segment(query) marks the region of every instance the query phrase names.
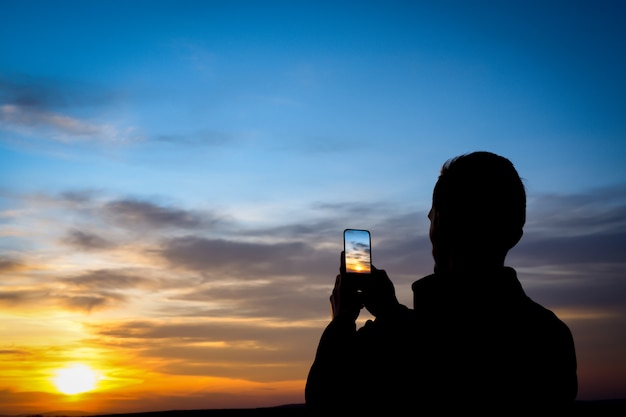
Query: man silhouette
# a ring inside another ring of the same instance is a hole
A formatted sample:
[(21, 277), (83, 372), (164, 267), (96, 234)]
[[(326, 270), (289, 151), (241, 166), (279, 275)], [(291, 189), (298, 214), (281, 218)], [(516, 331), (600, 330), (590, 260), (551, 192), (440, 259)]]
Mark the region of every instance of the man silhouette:
[[(331, 297), (333, 317), (323, 333), (307, 379), (305, 394), (307, 409), (316, 414), (341, 411), (351, 413), (383, 411), (443, 413), (447, 410), (470, 410), (501, 413), (506, 411), (563, 409), (573, 402), (577, 394), (577, 367), (574, 343), (570, 330), (554, 313), (531, 300), (524, 292), (514, 269), (504, 265), (506, 256), (522, 237), (526, 213), (526, 195), (524, 186), (513, 164), (502, 156), (482, 151), (461, 155), (445, 162), (434, 188), (432, 206), (429, 213), (434, 273), (413, 283), (413, 310), (401, 305), (396, 298), (394, 286), (384, 270), (373, 268), (370, 275), (356, 278), (345, 273), (345, 265), (341, 265)], [(356, 330), (356, 320), (363, 305), (375, 318)]]

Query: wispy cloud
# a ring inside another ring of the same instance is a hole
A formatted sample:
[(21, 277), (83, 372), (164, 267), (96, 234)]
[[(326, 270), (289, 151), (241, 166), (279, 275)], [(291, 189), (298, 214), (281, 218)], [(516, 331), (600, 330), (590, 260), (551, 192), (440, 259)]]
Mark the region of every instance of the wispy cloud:
[(575, 194), (549, 194), (531, 196), (529, 203), (527, 231), (553, 236), (561, 236), (565, 237), (590, 234), (594, 233), (611, 234), (620, 231), (626, 231), (626, 184), (618, 184), (611, 187), (596, 188)]
[(116, 103), (119, 99), (114, 93), (97, 86), (84, 84), (74, 81), (38, 78), (19, 74), (10, 76), (0, 74), (0, 129), (22, 136), (68, 143), (83, 141), (92, 141), (106, 143), (121, 143), (138, 140), (139, 136), (134, 126), (126, 126), (110, 121), (100, 121), (93, 117), (78, 116), (89, 109), (92, 114), (97, 114), (107, 107)]
[(18, 259), (6, 256), (0, 256), (0, 273), (7, 273), (20, 271), (28, 269), (22, 261)]
[(0, 288), (0, 306), (3, 310), (10, 311), (42, 311), (59, 309), (69, 311), (74, 311), (82, 313), (90, 313), (94, 311), (118, 306), (126, 300), (126, 296), (119, 292), (115, 292), (104, 290), (81, 293), (80, 291), (61, 291), (51, 285), (44, 285), (43, 289), (37, 289), (38, 284), (34, 283), (24, 288), (18, 289), (11, 287)]
[(160, 228), (166, 228), (171, 227), (185, 229), (192, 229), (210, 226), (219, 220), (204, 213), (194, 212), (173, 207), (167, 207), (150, 202), (136, 199), (124, 199), (109, 202), (104, 205), (101, 210), (104, 217), (121, 226), (132, 228), (143, 228), (147, 227)]
[(38, 77), (24, 74), (0, 74), (0, 103), (5, 104), (11, 103), (19, 107), (24, 107), (46, 112), (53, 112), (74, 107), (101, 107), (117, 102), (121, 97), (116, 93), (97, 85), (80, 82), (73, 80)]
[(139, 274), (141, 272), (130, 272), (123, 270), (114, 270), (104, 269), (100, 270), (87, 271), (75, 277), (65, 279), (64, 283), (76, 288), (89, 291), (102, 290), (107, 290), (111, 291), (123, 289), (155, 289), (159, 284), (153, 280)]
[(207, 146), (216, 147), (242, 143), (241, 142), (241, 135), (238, 135), (228, 132), (213, 130), (203, 130), (187, 133), (181, 133), (159, 134), (154, 136), (153, 140), (158, 143), (158, 142), (180, 146)]
[(0, 305), (7, 307), (16, 307), (26, 305), (34, 305), (39, 303), (43, 300), (48, 299), (49, 291), (34, 288), (30, 289), (24, 289), (8, 290), (4, 289), (0, 290)]
[(119, 128), (111, 124), (93, 122), (64, 114), (45, 111), (32, 107), (13, 104), (5, 104), (0, 107), (0, 128), (27, 136), (33, 136), (67, 143), (88, 140), (113, 143), (120, 143), (138, 139), (132, 127)]
[(524, 263), (549, 263), (563, 265), (582, 263), (595, 264), (624, 263), (624, 253), (626, 253), (626, 186), (620, 185), (614, 187), (590, 190), (586, 193), (571, 195), (559, 195), (553, 194), (535, 197), (529, 202), (528, 221), (524, 236), (519, 245), (520, 255), (525, 258)]
[(212, 239), (190, 235), (166, 240), (159, 251), (160, 255), (174, 266), (200, 271), (210, 271), (234, 277), (239, 276), (248, 279), (256, 277), (262, 278), (270, 274), (277, 276), (293, 274), (297, 271), (306, 271), (308, 267), (314, 266), (317, 259), (316, 251), (302, 242), (296, 241), (288, 243), (255, 243), (221, 239)]
[(56, 296), (58, 301), (62, 308), (72, 311), (76, 311), (90, 313), (97, 309), (101, 309), (119, 305), (119, 303), (124, 301), (127, 298), (122, 294), (103, 291), (99, 294), (79, 295), (63, 295), (59, 294)]
[[(319, 330), (312, 326), (299, 326), (295, 324), (280, 326), (275, 323), (260, 320), (256, 321), (245, 321), (210, 319), (191, 319), (186, 322), (174, 321), (130, 321), (104, 324), (86, 325), (86, 329), (95, 337), (94, 342), (112, 343), (119, 347), (135, 348), (142, 345), (138, 354), (147, 360), (158, 358), (165, 363), (163, 371), (177, 374), (198, 375), (207, 375), (268, 381), (272, 380), (299, 379), (303, 378), (301, 367), (288, 365), (306, 361), (314, 349), (308, 342)], [(275, 371), (268, 374), (262, 370), (271, 366)]]
[(62, 242), (77, 249), (86, 250), (99, 250), (111, 248), (113, 243), (95, 233), (76, 229), (71, 229), (62, 240)]

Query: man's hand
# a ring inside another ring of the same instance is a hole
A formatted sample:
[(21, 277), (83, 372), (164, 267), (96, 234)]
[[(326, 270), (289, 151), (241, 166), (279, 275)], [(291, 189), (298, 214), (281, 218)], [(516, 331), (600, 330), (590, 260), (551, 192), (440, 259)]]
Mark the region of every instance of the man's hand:
[(379, 270), (372, 266), (371, 274), (364, 276), (361, 284), (362, 292), (362, 299), (365, 307), (372, 315), (378, 318), (391, 315), (396, 311), (400, 305), (395, 294), (395, 289), (385, 270)]
[(355, 321), (358, 317), (363, 304), (358, 286), (358, 277), (351, 276), (345, 272), (344, 257), (343, 251), (341, 254), (341, 261), (340, 274), (336, 276), (336, 281), (330, 299), (332, 315), (333, 320), (338, 317), (347, 320)]
[(385, 270), (379, 270), (372, 266), (371, 274), (349, 274), (345, 272), (344, 258), (342, 251), (340, 273), (336, 278), (335, 284), (330, 299), (333, 319), (337, 317), (347, 320), (356, 321), (363, 306), (374, 316), (378, 318), (392, 315), (400, 305), (397, 299), (394, 286)]

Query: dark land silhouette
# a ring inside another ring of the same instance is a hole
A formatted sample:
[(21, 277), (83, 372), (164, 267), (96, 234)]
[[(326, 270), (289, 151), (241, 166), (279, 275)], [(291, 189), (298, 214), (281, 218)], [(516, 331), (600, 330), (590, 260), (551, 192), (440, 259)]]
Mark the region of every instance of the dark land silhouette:
[[(199, 417), (203, 416), (214, 417), (301, 417), (310, 415), (305, 404), (288, 404), (274, 407), (218, 409), (175, 410), (151, 411), (132, 413), (102, 414), (83, 414), (90, 417)], [(622, 417), (626, 415), (626, 399), (605, 399), (607, 400), (574, 401), (570, 408), (568, 413), (562, 416)], [(61, 412), (57, 413), (51, 413), (28, 415), (28, 417), (73, 417), (78, 414), (65, 414)], [(511, 414), (507, 414), (507, 410), (503, 410), (503, 415), (514, 415), (516, 408), (510, 405)], [(458, 410), (463, 412), (463, 404), (458, 403)], [(0, 417), (16, 417), (10, 416), (0, 415)], [(540, 409), (537, 415), (542, 415)], [(386, 414), (387, 417), (394, 414)]]

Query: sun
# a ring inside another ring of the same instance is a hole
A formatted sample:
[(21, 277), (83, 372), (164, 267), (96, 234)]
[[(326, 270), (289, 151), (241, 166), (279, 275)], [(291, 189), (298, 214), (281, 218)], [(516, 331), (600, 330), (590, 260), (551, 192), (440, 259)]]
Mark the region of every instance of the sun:
[(61, 369), (56, 372), (56, 376), (53, 381), (57, 389), (61, 392), (68, 395), (77, 394), (93, 390), (95, 388), (98, 376), (94, 370), (85, 365), (78, 364)]

